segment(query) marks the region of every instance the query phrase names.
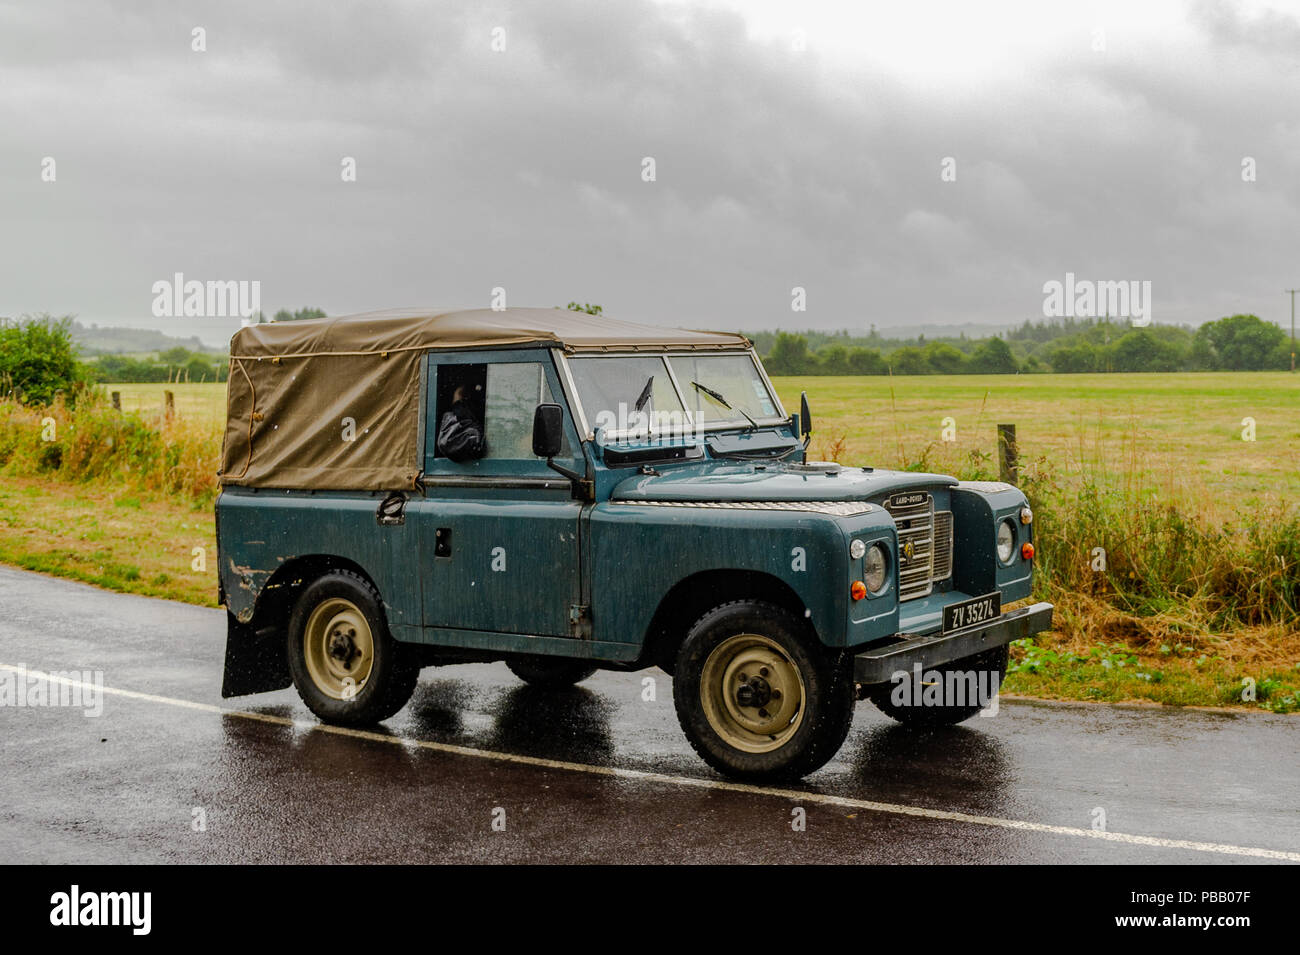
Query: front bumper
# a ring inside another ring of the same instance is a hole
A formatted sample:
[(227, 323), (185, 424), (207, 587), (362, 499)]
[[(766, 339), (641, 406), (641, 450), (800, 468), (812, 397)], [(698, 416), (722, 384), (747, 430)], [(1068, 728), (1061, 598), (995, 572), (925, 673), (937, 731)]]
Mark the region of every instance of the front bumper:
[(949, 633), (907, 637), (900, 641), (856, 654), (854, 658), (854, 681), (863, 684), (887, 683), (896, 672), (910, 672), (918, 664), (925, 669), (959, 660), (1050, 628), (1053, 606), (1045, 601), (1007, 613), (992, 621)]

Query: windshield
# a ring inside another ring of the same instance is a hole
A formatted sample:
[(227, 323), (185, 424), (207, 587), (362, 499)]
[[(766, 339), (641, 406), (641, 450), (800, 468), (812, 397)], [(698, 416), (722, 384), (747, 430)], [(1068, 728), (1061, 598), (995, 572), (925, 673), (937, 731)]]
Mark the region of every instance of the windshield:
[[(772, 420), (781, 414), (753, 359), (747, 354), (717, 355), (687, 354), (664, 356), (572, 357), (567, 362), (590, 429), (622, 433), (644, 433), (649, 422), (657, 432), (708, 426), (752, 426), (753, 421)], [(681, 393), (674, 385), (669, 366)]]
[(685, 419), (683, 406), (674, 388), (663, 358), (659, 356), (630, 356), (626, 357), (575, 358), (569, 361), (571, 373), (589, 425), (593, 429), (621, 432), (631, 431), (644, 432), (650, 422), (656, 430), (664, 430)]
[(748, 355), (682, 355), (670, 359), (691, 411), (696, 420), (705, 424), (728, 423), (746, 424), (751, 419), (774, 418), (778, 413), (767, 387)]

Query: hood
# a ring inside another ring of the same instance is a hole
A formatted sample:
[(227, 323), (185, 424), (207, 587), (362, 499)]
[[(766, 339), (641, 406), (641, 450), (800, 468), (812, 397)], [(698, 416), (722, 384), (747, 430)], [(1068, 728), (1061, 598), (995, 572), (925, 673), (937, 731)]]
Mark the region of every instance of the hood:
[(957, 478), (934, 474), (829, 465), (804, 465), (770, 462), (709, 461), (695, 465), (676, 468), (661, 474), (637, 474), (617, 484), (610, 495), (615, 501), (796, 501), (865, 500), (902, 490), (957, 485)]

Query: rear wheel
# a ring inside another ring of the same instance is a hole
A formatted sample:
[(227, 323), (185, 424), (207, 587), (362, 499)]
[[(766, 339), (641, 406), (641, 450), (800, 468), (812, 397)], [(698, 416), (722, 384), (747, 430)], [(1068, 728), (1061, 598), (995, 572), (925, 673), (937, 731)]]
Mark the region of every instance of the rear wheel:
[(840, 656), (822, 647), (805, 622), (779, 606), (746, 599), (717, 606), (694, 624), (682, 645), (675, 666), (673, 694), (680, 723), (693, 747), (706, 762), (728, 776), (744, 779), (789, 779), (809, 774), (824, 765), (842, 745), (851, 723), (854, 701), (852, 682)]
[(332, 571), (306, 586), (291, 615), (288, 636), (288, 657), (294, 684), (307, 707), (325, 722), (352, 726), (374, 724), (392, 716), (411, 699), (420, 669), (388, 631), (378, 592), (367, 580), (349, 571)]
[(574, 685), (586, 679), (596, 673), (598, 668), (591, 666), (587, 661), (556, 657), (534, 656), (507, 658), (506, 665), (517, 677), (529, 684), (544, 688), (561, 688)]
[[(914, 673), (906, 673), (904, 680), (873, 685), (867, 690), (868, 698), (885, 714), (905, 725), (920, 727), (933, 727), (954, 725), (972, 717), (986, 707), (989, 698), (996, 694), (1005, 676), (1008, 660), (1008, 647), (1003, 645), (963, 659), (924, 670), (919, 682)], [(980, 695), (987, 697), (982, 703)]]

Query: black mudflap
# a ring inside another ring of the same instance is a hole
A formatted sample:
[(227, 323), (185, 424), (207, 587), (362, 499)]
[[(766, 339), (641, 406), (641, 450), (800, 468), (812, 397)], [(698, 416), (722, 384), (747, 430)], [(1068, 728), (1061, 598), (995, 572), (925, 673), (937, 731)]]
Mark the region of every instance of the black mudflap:
[(228, 630), (222, 691), (223, 698), (279, 690), (292, 685), (292, 679), (288, 665), (285, 634), (277, 629), (254, 631), (251, 627), (239, 623), (233, 615), (228, 613)]

